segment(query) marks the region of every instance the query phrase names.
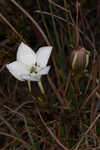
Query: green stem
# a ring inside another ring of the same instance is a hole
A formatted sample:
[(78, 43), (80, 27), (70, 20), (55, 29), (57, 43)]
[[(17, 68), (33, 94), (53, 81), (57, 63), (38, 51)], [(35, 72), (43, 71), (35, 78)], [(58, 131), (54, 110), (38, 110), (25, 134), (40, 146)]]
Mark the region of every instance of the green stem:
[(27, 82), (28, 84), (29, 92), (31, 92), (31, 84), (29, 80)]
[(42, 94), (45, 94), (45, 91), (42, 84), (41, 79), (38, 83), (38, 85)]

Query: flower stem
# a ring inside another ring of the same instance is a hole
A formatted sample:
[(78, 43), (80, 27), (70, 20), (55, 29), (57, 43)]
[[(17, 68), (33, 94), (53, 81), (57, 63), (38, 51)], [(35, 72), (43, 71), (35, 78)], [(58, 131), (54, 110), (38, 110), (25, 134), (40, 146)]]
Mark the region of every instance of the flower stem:
[(42, 84), (41, 79), (38, 83), (38, 85), (42, 94), (45, 94), (45, 91)]
[(31, 84), (29, 80), (28, 79), (28, 84), (29, 92), (31, 92)]

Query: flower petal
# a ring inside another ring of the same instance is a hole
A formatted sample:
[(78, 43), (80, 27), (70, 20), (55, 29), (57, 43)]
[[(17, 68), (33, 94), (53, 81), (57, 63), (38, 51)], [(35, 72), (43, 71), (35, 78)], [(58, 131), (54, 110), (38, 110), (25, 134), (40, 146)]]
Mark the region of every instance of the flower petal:
[(29, 65), (31, 67), (34, 63), (35, 65), (36, 59), (36, 55), (32, 49), (28, 46), (22, 42), (18, 48), (17, 55), (17, 60), (22, 63), (26, 65)]
[(38, 75), (33, 76), (35, 75), (31, 76), (33, 75), (23, 75), (23, 79), (25, 80), (34, 81), (39, 81), (40, 77), (40, 75), (36, 76)]
[(43, 68), (47, 65), (48, 61), (49, 58), (52, 50), (52, 46), (47, 46), (43, 47), (39, 48), (39, 49), (36, 54), (36, 61), (39, 66)]
[(28, 74), (28, 72), (25, 67), (24, 65), (17, 61), (15, 61), (11, 63), (6, 65), (7, 68), (12, 75), (17, 79), (21, 81), (25, 81), (24, 80), (22, 77), (23, 74)]
[(50, 70), (50, 66), (48, 66), (44, 68), (38, 72), (38, 75), (44, 75), (48, 74), (49, 70)]

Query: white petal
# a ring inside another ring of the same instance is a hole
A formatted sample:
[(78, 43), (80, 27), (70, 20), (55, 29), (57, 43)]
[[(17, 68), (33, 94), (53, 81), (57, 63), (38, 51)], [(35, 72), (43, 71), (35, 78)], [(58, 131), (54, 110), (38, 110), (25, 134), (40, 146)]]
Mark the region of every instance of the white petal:
[(50, 66), (48, 66), (44, 68), (38, 72), (38, 75), (44, 75), (48, 74), (49, 70), (50, 70)]
[(33, 76), (31, 75), (32, 76), (28, 75), (23, 75), (23, 79), (29, 81), (27, 80), (32, 81), (39, 81), (40, 77), (40, 75), (36, 76), (38, 75)]
[(22, 42), (18, 48), (17, 55), (17, 60), (26, 65), (32, 66), (31, 65), (35, 64), (36, 60), (36, 55), (32, 49), (28, 46)]
[(50, 56), (52, 49), (52, 47), (50, 46), (47, 46), (43, 47), (39, 48), (39, 49), (36, 54), (37, 58), (36, 56), (36, 61), (38, 65), (42, 67), (42, 68), (46, 66), (48, 62), (48, 60)]
[(6, 65), (6, 66), (11, 74), (17, 79), (21, 81), (25, 81), (24, 80), (22, 77), (23, 74), (28, 74), (28, 72), (25, 67), (24, 65), (17, 61), (15, 61), (11, 63)]

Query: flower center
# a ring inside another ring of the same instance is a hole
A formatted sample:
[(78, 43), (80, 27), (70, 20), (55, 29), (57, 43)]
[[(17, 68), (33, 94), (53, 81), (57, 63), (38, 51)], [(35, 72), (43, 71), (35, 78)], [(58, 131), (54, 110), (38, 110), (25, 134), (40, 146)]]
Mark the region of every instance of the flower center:
[(39, 64), (38, 66), (36, 62), (35, 65), (31, 67), (30, 73), (34, 73), (32, 72), (37, 73), (38, 73), (38, 71), (40, 67)]

